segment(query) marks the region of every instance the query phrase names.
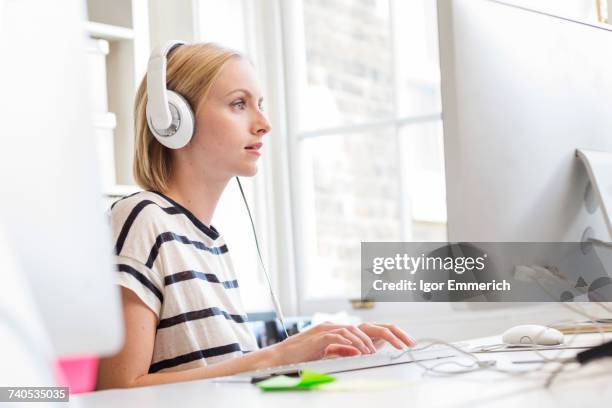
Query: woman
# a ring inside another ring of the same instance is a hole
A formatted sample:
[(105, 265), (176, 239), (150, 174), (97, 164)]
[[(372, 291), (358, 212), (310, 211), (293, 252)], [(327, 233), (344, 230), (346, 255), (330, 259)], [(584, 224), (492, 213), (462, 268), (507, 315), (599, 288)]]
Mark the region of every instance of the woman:
[(111, 212), (125, 324), (125, 342), (119, 354), (101, 361), (97, 388), (131, 387), (223, 376), (256, 369), (335, 356), (348, 356), (374, 352), (387, 341), (397, 348), (412, 344), (406, 333), (392, 325), (363, 324), (358, 327), (325, 323), (260, 350), (248, 327), (228, 249), (219, 233), (210, 223), (220, 196), (231, 178), (237, 176), (254, 176), (264, 137), (271, 129), (262, 111), (263, 100), (252, 65), (238, 53), (212, 44), (181, 45), (168, 55), (166, 78), (167, 88), (181, 94), (191, 106), (195, 115), (195, 131), (189, 143), (180, 149), (168, 149), (155, 139), (147, 125), (146, 112), (147, 95), (146, 78), (142, 81), (135, 100), (136, 138), (134, 164), (135, 178), (144, 191), (117, 201)]

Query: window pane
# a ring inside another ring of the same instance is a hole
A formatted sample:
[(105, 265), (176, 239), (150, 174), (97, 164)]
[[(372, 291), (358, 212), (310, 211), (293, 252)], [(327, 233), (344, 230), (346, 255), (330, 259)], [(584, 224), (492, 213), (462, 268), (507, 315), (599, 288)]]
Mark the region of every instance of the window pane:
[(410, 210), (412, 222), (412, 232), (406, 239), (414, 241), (446, 241), (446, 207), (444, 157), (442, 126), (440, 119), (432, 122), (402, 126), (400, 130), (400, 147), (404, 161), (404, 174), (402, 178), (405, 185), (404, 189), (410, 198)]
[(306, 86), (300, 120), (301, 130), (316, 129), (392, 118), (393, 114), (392, 55), (389, 19), (388, 0), (367, 0), (353, 1), (331, 0), (303, 0), (303, 16), (306, 66), (305, 79)]
[(302, 195), (300, 201), (304, 207), (302, 222), (304, 226), (305, 253), (300, 254), (306, 266), (303, 276), (306, 298), (341, 297), (360, 297), (360, 246), (362, 241), (396, 241), (400, 239), (400, 198), (398, 172), (399, 164), (396, 137), (391, 127), (375, 131), (308, 138), (299, 143), (303, 166), (301, 170)]
[(407, 1), (395, 0), (393, 4), (393, 9), (396, 69), (398, 114), (401, 117), (433, 114), (441, 111), (440, 90), (440, 77), (438, 53), (436, 2), (429, 0), (413, 0)]

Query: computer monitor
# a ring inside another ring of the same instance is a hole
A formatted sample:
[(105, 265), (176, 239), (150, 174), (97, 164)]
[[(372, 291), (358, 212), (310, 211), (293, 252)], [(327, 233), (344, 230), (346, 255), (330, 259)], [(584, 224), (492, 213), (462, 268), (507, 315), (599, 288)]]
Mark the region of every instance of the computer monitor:
[[(0, 7), (0, 87), (2, 95), (0, 99), (0, 226), (28, 283), (53, 347), (58, 355), (105, 354), (115, 351), (122, 343), (123, 331), (119, 293), (113, 281), (112, 253), (108, 221), (103, 206), (101, 183), (97, 172), (93, 129), (87, 88), (82, 7), (84, 2), (73, 0), (58, 2), (34, 1), (3, 1)], [(2, 302), (7, 311), (12, 307), (10, 297)]]
[(610, 241), (600, 210), (590, 214), (584, 199), (589, 180), (583, 165), (576, 157), (576, 148), (582, 148), (612, 152), (612, 27), (585, 23), (524, 9), (496, 1), (478, 0), (442, 0), (438, 2), (448, 213), (448, 233), (450, 241), (521, 242), (579, 242), (586, 227), (591, 226), (599, 239)]
[(576, 148), (612, 152), (612, 26), (586, 23), (523, 8), (501, 1), (475, 0), (438, 0), (438, 13), (448, 217), (448, 236), (450, 242), (581, 242), (587, 227), (592, 228), (591, 236), (608, 242), (611, 238), (600, 208), (594, 212), (584, 199), (590, 182), (583, 164), (576, 156)]

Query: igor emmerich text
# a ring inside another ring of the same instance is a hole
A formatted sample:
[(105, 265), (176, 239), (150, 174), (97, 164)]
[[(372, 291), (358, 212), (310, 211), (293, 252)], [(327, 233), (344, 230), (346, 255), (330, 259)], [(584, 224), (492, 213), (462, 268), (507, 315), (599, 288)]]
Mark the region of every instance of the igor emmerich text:
[(430, 282), (419, 280), (417, 289), (417, 282), (406, 280), (404, 279), (397, 282), (385, 282), (382, 280), (375, 280), (373, 283), (374, 290), (381, 291), (411, 291), (418, 290), (426, 292), (443, 290), (456, 291), (511, 291), (511, 285), (505, 279), (499, 282), (494, 280), (487, 282), (456, 282), (454, 279), (447, 282)]

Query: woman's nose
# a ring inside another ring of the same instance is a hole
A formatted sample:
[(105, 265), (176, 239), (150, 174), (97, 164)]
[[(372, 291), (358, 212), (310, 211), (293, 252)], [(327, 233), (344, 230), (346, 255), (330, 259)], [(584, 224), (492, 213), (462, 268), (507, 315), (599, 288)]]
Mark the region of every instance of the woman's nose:
[(255, 120), (253, 124), (253, 133), (259, 136), (263, 136), (271, 131), (271, 126), (269, 122), (265, 116), (262, 112), (258, 112)]

